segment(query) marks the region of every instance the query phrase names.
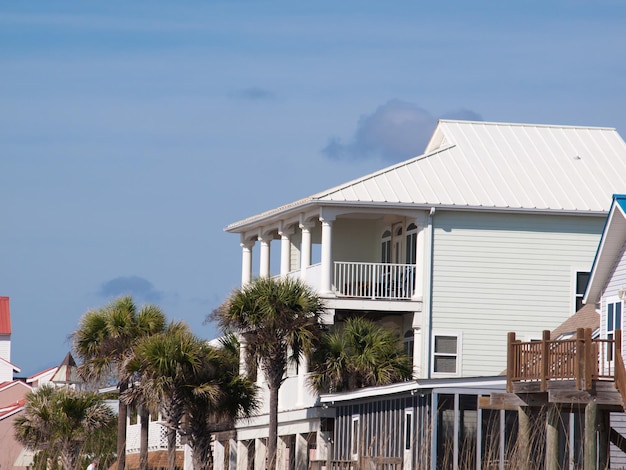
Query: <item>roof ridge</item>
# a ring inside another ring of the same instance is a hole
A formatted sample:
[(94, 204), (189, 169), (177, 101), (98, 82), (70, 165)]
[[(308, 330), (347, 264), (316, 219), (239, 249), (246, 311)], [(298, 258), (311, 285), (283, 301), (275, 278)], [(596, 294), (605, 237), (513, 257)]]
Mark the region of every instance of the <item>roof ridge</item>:
[(451, 119), (440, 119), (439, 123), (449, 123), (473, 125), (477, 124), (502, 127), (506, 126), (525, 127), (535, 127), (559, 129), (559, 128), (572, 129), (606, 130), (616, 131), (616, 127), (600, 126), (567, 125), (549, 124), (523, 123), (509, 122), (485, 121), (459, 120)]

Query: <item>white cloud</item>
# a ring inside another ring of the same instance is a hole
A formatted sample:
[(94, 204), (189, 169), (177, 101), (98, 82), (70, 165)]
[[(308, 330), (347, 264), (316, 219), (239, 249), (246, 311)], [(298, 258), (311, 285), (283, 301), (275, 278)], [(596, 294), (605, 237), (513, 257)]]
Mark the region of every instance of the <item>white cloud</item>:
[[(386, 160), (397, 161), (420, 155), (423, 151), (436, 125), (438, 119), (426, 110), (414, 104), (394, 99), (380, 106), (371, 114), (362, 116), (359, 120), (356, 131), (350, 142), (344, 143), (338, 137), (332, 137), (327, 145), (322, 151), (326, 156), (335, 159), (362, 159), (378, 157)], [(443, 114), (442, 118), (454, 119), (483, 120), (476, 112), (464, 109)]]

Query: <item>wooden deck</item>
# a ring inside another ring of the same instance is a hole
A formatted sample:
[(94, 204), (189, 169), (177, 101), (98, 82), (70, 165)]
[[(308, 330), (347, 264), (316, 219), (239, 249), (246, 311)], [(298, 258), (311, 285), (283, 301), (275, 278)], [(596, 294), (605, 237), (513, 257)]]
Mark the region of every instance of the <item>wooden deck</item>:
[(592, 339), (591, 329), (577, 329), (575, 338), (563, 340), (551, 340), (549, 331), (544, 331), (541, 341), (524, 342), (517, 340), (514, 333), (508, 333), (507, 360), (507, 393), (493, 393), (489, 400), (482, 400), (481, 406), (485, 408), (511, 409), (517, 406), (541, 406), (547, 403), (556, 403), (575, 406), (582, 405), (595, 401), (599, 405), (622, 411), (626, 398), (626, 376), (621, 347), (622, 342), (621, 330), (616, 330), (614, 339)]

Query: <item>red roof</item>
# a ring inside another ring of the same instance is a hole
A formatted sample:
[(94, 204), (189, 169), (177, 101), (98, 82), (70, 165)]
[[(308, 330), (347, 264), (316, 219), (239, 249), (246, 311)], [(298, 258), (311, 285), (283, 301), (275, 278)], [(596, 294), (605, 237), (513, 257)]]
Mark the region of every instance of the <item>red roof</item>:
[(9, 297), (4, 296), (0, 296), (0, 335), (6, 335), (11, 334), (10, 309), (9, 302)]

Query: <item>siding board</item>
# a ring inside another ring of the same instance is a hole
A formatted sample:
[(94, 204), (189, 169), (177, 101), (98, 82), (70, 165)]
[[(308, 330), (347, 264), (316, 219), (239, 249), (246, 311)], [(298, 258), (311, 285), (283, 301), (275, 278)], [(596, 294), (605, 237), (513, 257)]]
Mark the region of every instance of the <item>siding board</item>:
[(461, 366), (463, 376), (479, 376), (502, 373), (506, 365), (506, 332), (513, 331), (532, 336), (537, 335), (544, 329), (552, 330), (573, 313), (575, 287), (573, 283), (575, 271), (590, 271), (605, 220), (600, 217), (584, 217), (446, 212), (438, 212), (433, 219), (432, 328), (434, 333), (462, 333)]

